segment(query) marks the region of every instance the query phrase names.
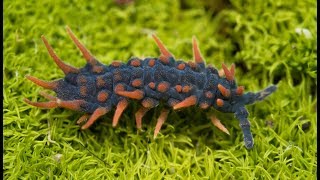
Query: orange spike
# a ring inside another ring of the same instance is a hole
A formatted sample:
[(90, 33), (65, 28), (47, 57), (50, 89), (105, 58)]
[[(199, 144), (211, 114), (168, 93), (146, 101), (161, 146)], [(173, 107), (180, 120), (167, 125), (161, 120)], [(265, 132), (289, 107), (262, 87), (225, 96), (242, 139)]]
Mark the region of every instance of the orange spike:
[(195, 36), (194, 35), (192, 39), (193, 45), (193, 49), (194, 59), (196, 63), (204, 63), (203, 58), (201, 55), (201, 53), (198, 46), (197, 41)]
[(238, 86), (236, 92), (237, 95), (242, 95), (244, 92), (244, 86)]
[(230, 72), (229, 70), (223, 62), (222, 67), (224, 71), (224, 75), (225, 74), (227, 80), (232, 81), (234, 80), (235, 71), (235, 67), (234, 63), (231, 67)]
[(89, 128), (98, 118), (106, 114), (109, 110), (107, 108), (103, 107), (100, 107), (96, 109), (93, 113), (90, 118), (86, 123), (86, 124), (81, 127), (82, 130)]
[(50, 82), (44, 81), (32, 76), (26, 75), (25, 77), (29, 80), (42, 87), (48, 89), (52, 89), (52, 90), (57, 88), (58, 84), (58, 81), (54, 81)]
[(58, 101), (56, 101), (59, 107), (60, 107), (72, 110), (78, 111), (82, 108), (80, 106), (86, 103), (86, 101), (82, 100), (75, 100), (69, 101), (65, 101), (58, 99), (56, 100)]
[(124, 99), (120, 101), (119, 101), (117, 105), (115, 113), (113, 119), (112, 126), (115, 127), (118, 123), (119, 119), (121, 115), (128, 105), (128, 101)]
[(197, 102), (197, 98), (194, 94), (193, 96), (190, 96), (185, 99), (181, 102), (177, 104), (174, 106), (173, 105), (173, 109), (177, 109), (191, 106), (196, 104)]
[(121, 96), (128, 97), (128, 98), (140, 100), (141, 99), (144, 97), (144, 92), (140, 90), (135, 90), (131, 92), (127, 91), (116, 91), (116, 95), (117, 94)]
[(135, 114), (136, 122), (137, 129), (141, 129), (142, 127), (142, 120), (143, 116), (147, 113), (148, 110), (149, 112), (150, 108), (146, 108), (142, 106)]
[(90, 115), (89, 114), (86, 114), (82, 115), (76, 123), (79, 124), (77, 125), (84, 123), (82, 122), (86, 122)]
[(45, 91), (40, 91), (39, 94), (47, 99), (52, 101), (56, 101), (57, 99), (57, 97), (51, 95), (44, 92)]
[(217, 106), (222, 107), (224, 105), (224, 101), (223, 100), (218, 98), (216, 101)]
[(230, 95), (230, 90), (226, 89), (225, 87), (220, 84), (218, 84), (218, 88), (221, 93), (224, 97), (229, 97)]
[(162, 111), (157, 121), (157, 122), (154, 132), (154, 138), (156, 138), (158, 133), (159, 133), (160, 130), (163, 124), (167, 118), (168, 114), (169, 114), (169, 110), (165, 109), (163, 110)]
[(214, 116), (209, 117), (211, 118), (211, 122), (214, 123), (212, 124), (222, 131), (227, 134), (230, 135), (230, 134), (227, 128), (225, 128), (225, 126), (221, 123), (219, 119), (215, 118), (217, 117), (213, 115)]
[(79, 71), (80, 70), (76, 68), (66, 64), (62, 61), (61, 60), (56, 54), (51, 46), (43, 35), (41, 37), (48, 51), (48, 52), (54, 61), (58, 66), (64, 73), (64, 74), (73, 73), (78, 73)]
[(86, 48), (77, 38), (73, 33), (69, 27), (67, 25), (66, 28), (67, 32), (73, 41), (80, 50), (84, 57), (87, 61), (89, 63), (92, 65), (95, 65), (97, 62), (93, 56), (91, 54), (87, 48), (86, 50)]
[(161, 54), (160, 59), (163, 63), (168, 63), (169, 61), (167, 60), (171, 57), (173, 57), (172, 55), (167, 49), (158, 37), (154, 34), (152, 34), (152, 36), (160, 50)]
[(233, 62), (230, 69), (230, 72), (234, 80), (235, 74), (235, 64)]
[(24, 100), (26, 103), (36, 107), (45, 108), (49, 108), (49, 109), (58, 107), (58, 105), (56, 101), (42, 102), (33, 102), (28, 99), (24, 99)]

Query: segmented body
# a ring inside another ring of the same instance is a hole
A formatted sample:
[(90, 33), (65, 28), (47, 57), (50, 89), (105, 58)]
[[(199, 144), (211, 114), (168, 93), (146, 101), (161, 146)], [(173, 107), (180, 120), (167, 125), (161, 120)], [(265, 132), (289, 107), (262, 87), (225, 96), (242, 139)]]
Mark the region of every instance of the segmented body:
[[(213, 107), (219, 111), (235, 113), (236, 118), (239, 119), (244, 135), (245, 146), (248, 148), (253, 148), (253, 139), (250, 130), (250, 124), (247, 118), (248, 113), (244, 106), (263, 99), (276, 90), (276, 86), (271, 86), (264, 90), (257, 93), (248, 93), (244, 94), (244, 86), (236, 86), (235, 77), (235, 67), (233, 64), (229, 70), (223, 63), (224, 75), (221, 75), (216, 68), (210, 66), (206, 68), (195, 38), (193, 38), (193, 49), (195, 62), (184, 62), (180, 60), (175, 60), (174, 56), (169, 52), (158, 38), (154, 34), (153, 37), (160, 49), (161, 54), (159, 58), (148, 58), (142, 59), (136, 58), (132, 58), (126, 63), (116, 61), (107, 66), (97, 61), (85, 47), (81, 44), (67, 26), (67, 31), (72, 39), (81, 51), (87, 62), (86, 66), (79, 69), (63, 63), (43, 36), (41, 36), (51, 56), (59, 67), (63, 70), (66, 76), (62, 79), (51, 82), (46, 82), (31, 76), (27, 76), (28, 79), (45, 88), (50, 89), (56, 92), (57, 97), (52, 96), (45, 93), (40, 94), (50, 100), (49, 102), (32, 102), (27, 99), (25, 101), (30, 104), (39, 107), (48, 108), (62, 107), (86, 113), (78, 121), (79, 124), (85, 122), (81, 129), (87, 129), (100, 117), (108, 112), (113, 108), (117, 108), (113, 120), (113, 126), (116, 126), (121, 115), (126, 108), (130, 100), (135, 100), (140, 101), (142, 106), (135, 115), (137, 128), (141, 128), (141, 124), (142, 118), (147, 111), (159, 105), (159, 103), (164, 103), (166, 107), (162, 110), (155, 129), (154, 136), (156, 137), (170, 110), (183, 108), (191, 106), (198, 106), (203, 109)], [(211, 117), (213, 124), (223, 131), (228, 133), (227, 129), (215, 117)]]

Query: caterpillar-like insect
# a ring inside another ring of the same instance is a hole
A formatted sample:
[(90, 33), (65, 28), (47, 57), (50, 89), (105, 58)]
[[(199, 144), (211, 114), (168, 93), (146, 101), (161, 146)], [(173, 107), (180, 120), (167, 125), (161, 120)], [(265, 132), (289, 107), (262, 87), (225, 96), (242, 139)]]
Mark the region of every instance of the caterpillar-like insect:
[[(161, 111), (154, 132), (154, 137), (157, 136), (171, 109), (175, 110), (197, 105), (202, 109), (207, 109), (212, 107), (222, 112), (233, 113), (238, 120), (241, 128), (243, 132), (245, 147), (249, 149), (253, 147), (254, 142), (250, 129), (250, 123), (247, 118), (249, 113), (244, 106), (262, 100), (276, 90), (276, 86), (272, 85), (262, 91), (255, 93), (250, 92), (244, 93), (244, 86), (237, 86), (235, 79), (235, 65), (232, 64), (230, 70), (222, 63), (223, 73), (219, 73), (217, 69), (211, 66), (205, 67), (205, 63), (198, 47), (196, 38), (194, 36), (192, 42), (193, 46), (194, 62), (190, 62), (186, 63), (180, 60), (176, 60), (173, 56), (162, 43), (157, 36), (153, 34), (152, 36), (160, 50), (161, 54), (159, 58), (146, 58), (142, 60), (135, 57), (130, 59), (126, 64), (116, 61), (107, 66), (99, 62), (85, 47), (76, 37), (67, 25), (67, 32), (75, 44), (80, 50), (87, 62), (86, 66), (79, 69), (64, 63), (56, 54), (44, 36), (41, 37), (50, 55), (65, 75), (63, 79), (47, 82), (32, 76), (25, 77), (41, 87), (55, 91), (57, 97), (41, 92), (42, 96), (49, 100), (48, 102), (33, 102), (27, 99), (23, 100), (30, 105), (42, 108), (53, 108), (60, 107), (86, 113), (76, 123), (83, 124), (80, 129), (87, 129), (100, 117), (109, 112), (112, 108), (116, 107), (112, 123), (112, 127), (116, 126), (121, 115), (128, 105), (130, 100), (136, 100), (140, 102), (142, 106), (135, 114), (136, 125), (139, 130), (142, 126), (142, 119), (146, 112), (162, 103), (165, 107)], [(210, 119), (214, 125), (224, 132), (229, 134), (229, 132), (214, 115)]]

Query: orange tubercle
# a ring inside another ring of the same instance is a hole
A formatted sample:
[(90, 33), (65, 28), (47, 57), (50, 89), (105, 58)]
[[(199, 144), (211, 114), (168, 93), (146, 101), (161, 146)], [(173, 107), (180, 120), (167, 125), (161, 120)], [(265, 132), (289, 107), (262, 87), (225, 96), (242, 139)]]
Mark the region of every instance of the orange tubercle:
[(225, 87), (220, 84), (218, 84), (218, 88), (221, 93), (224, 97), (229, 97), (230, 95), (230, 90), (226, 89)]
[(224, 105), (224, 101), (223, 100), (218, 98), (216, 101), (217, 106), (222, 107)]
[(109, 94), (105, 91), (100, 91), (97, 96), (97, 100), (100, 102), (106, 102), (106, 101), (108, 98)]
[(236, 92), (237, 95), (242, 95), (244, 92), (244, 86), (238, 86)]
[(168, 82), (162, 82), (158, 84), (157, 89), (158, 91), (163, 93), (167, 91), (169, 89), (170, 85)]
[(140, 87), (142, 84), (142, 80), (140, 79), (136, 79), (134, 80), (133, 80), (131, 84), (132, 84), (133, 87)]
[(137, 59), (133, 60), (132, 60), (130, 64), (131, 66), (138, 67), (141, 65), (141, 62)]

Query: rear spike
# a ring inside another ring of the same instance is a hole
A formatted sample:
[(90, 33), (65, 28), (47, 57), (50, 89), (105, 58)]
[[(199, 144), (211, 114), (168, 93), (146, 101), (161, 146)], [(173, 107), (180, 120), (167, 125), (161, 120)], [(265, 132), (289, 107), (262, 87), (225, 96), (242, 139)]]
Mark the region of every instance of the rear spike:
[(57, 97), (51, 95), (46, 93), (47, 92), (41, 91), (38, 93), (45, 98), (52, 101), (56, 101), (57, 99)]
[(58, 66), (64, 73), (65, 74), (74, 73), (78, 73), (79, 71), (80, 70), (76, 68), (66, 64), (62, 61), (61, 60), (56, 54), (51, 46), (43, 35), (41, 37), (48, 51), (48, 52), (54, 61)]
[(230, 135), (229, 130), (228, 132), (228, 128), (227, 130), (224, 125), (220, 122), (220, 120), (215, 117), (217, 116), (212, 115), (214, 116), (209, 117), (211, 118), (211, 122), (214, 123), (212, 124), (222, 131), (227, 134)]
[(165, 109), (163, 109), (157, 121), (157, 122), (154, 132), (154, 140), (157, 136), (157, 135), (159, 132), (163, 124), (166, 120), (169, 113), (169, 110)]
[(161, 54), (160, 59), (163, 63), (169, 63), (169, 58), (174, 56), (167, 50), (167, 49), (158, 37), (154, 34), (152, 34), (152, 36), (160, 50)]
[(195, 105), (197, 102), (197, 98), (194, 94), (193, 96), (190, 96), (185, 99), (181, 102), (177, 104), (174, 106), (173, 105), (173, 109), (178, 109), (191, 106)]
[(229, 71), (229, 69), (228, 69), (224, 63), (223, 62), (222, 67), (224, 71), (224, 75), (225, 73), (226, 78), (228, 81), (232, 81), (234, 80), (235, 70), (235, 66), (233, 63), (232, 65)]
[(136, 122), (137, 129), (141, 129), (142, 127), (142, 119), (145, 114), (150, 110), (150, 108), (146, 108), (142, 106), (135, 114)]
[(42, 102), (33, 102), (28, 99), (24, 99), (24, 100), (26, 103), (36, 107), (45, 108), (51, 109), (54, 108), (58, 107), (58, 105), (56, 101)]
[(117, 105), (115, 113), (113, 119), (112, 126), (115, 127), (118, 123), (120, 117), (123, 112), (127, 107), (128, 105), (128, 101), (125, 99), (124, 99), (120, 101), (119, 102)]
[(58, 99), (57, 100), (58, 106), (64, 108), (72, 110), (79, 111), (81, 110), (81, 105), (85, 104), (87, 102), (83, 100), (75, 100), (69, 101), (65, 101)]
[(230, 95), (230, 90), (226, 89), (225, 87), (220, 84), (218, 84), (218, 88), (221, 93), (224, 97), (229, 97)]
[(140, 90), (137, 90), (133, 91), (129, 92), (131, 91), (116, 91), (116, 95), (117, 94), (121, 96), (128, 97), (128, 98), (140, 100), (141, 99), (144, 97), (144, 92)]
[(73, 33), (69, 27), (67, 25), (66, 28), (67, 32), (73, 41), (80, 50), (84, 57), (87, 61), (89, 64), (94, 65), (97, 63), (97, 62), (90, 52), (89, 51), (77, 38)]
[(40, 86), (44, 88), (53, 90), (57, 88), (58, 84), (59, 81), (54, 81), (50, 82), (44, 81), (32, 76), (26, 75), (25, 77), (29, 80)]
[(98, 118), (106, 114), (109, 110), (107, 108), (103, 107), (100, 107), (96, 109), (93, 113), (90, 118), (86, 123), (86, 124), (81, 127), (82, 130), (89, 128)]
[(193, 47), (193, 53), (195, 62), (199, 64), (200, 63), (204, 63), (204, 61), (200, 51), (199, 47), (197, 43), (197, 41), (194, 35), (192, 39)]

